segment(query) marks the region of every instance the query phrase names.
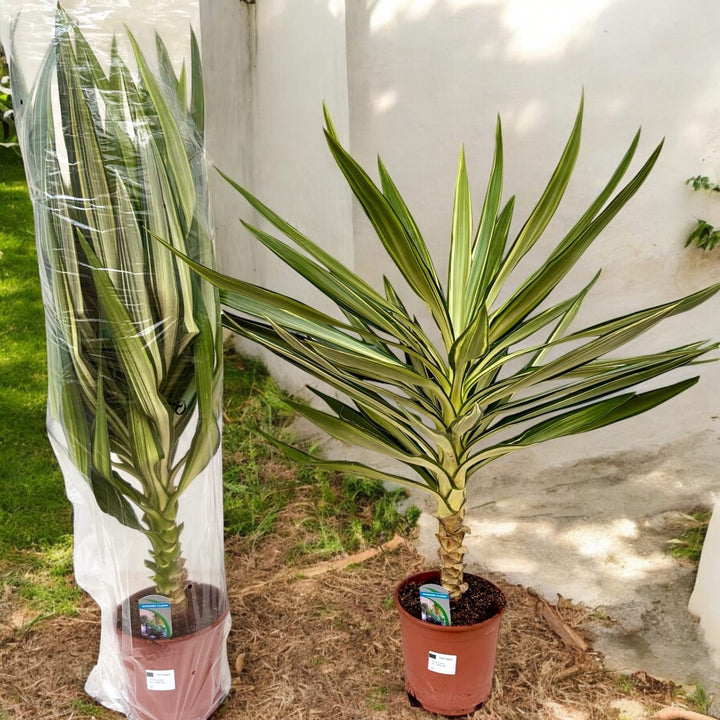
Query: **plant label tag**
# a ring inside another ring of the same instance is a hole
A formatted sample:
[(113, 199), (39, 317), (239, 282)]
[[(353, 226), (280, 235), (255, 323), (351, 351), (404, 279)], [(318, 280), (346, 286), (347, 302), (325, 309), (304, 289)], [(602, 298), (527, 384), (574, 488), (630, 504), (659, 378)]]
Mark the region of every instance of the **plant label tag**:
[(175, 690), (175, 674), (173, 669), (168, 670), (146, 670), (146, 677), (147, 689), (151, 691), (170, 691)]
[(428, 670), (439, 674), (448, 675), (455, 675), (456, 673), (457, 656), (445, 654), (429, 651), (428, 658)]
[(451, 616), (449, 592), (440, 585), (431, 583), (422, 585), (419, 590), (422, 620), (428, 622), (438, 625), (445, 626), (451, 625)]
[(149, 595), (141, 598), (138, 603), (140, 620), (141, 634), (144, 638), (155, 640), (170, 638), (172, 633), (171, 605), (168, 598), (160, 595)]

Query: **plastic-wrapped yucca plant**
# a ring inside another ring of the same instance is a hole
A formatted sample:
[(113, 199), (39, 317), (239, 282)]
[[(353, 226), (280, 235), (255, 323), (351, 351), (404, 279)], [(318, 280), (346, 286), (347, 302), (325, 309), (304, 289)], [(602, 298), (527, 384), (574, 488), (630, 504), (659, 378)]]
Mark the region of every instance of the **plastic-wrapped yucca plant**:
[(209, 266), (213, 261), (202, 153), (203, 93), (199, 49), (193, 35), (191, 69), (176, 75), (163, 42), (156, 36), (159, 71), (154, 74), (133, 36), (128, 32), (137, 68), (136, 80), (113, 42), (109, 66), (104, 68), (72, 19), (58, 7), (54, 38), (30, 92), (17, 65), (12, 69), (15, 97), (24, 99), (18, 113), (21, 145), (35, 208), (36, 234), (48, 327), (49, 431), (57, 452), (65, 453), (89, 484), (100, 508), (124, 525), (146, 534), (151, 550), (146, 562), (157, 590), (177, 607), (184, 607), (187, 578), (181, 545), (182, 524), (178, 520), (179, 499), (219, 448), (222, 362), (217, 292), (150, 236), (161, 234), (174, 248)]
[[(329, 407), (329, 413), (293, 402), (295, 409), (333, 437), (378, 452), (405, 464), (414, 473), (403, 477), (356, 462), (322, 459), (283, 444), (284, 451), (298, 461), (401, 483), (430, 492), (436, 498), (441, 581), (455, 600), (463, 594), (466, 489), (470, 482), (482, 483), (482, 470), (494, 460), (537, 443), (599, 428), (650, 410), (696, 383), (696, 377), (637, 393), (632, 387), (698, 360), (717, 345), (698, 342), (654, 353), (627, 357), (607, 356), (662, 320), (695, 307), (718, 291), (718, 284), (677, 300), (576, 330), (570, 327), (596, 278), (576, 294), (559, 301), (549, 298), (592, 242), (641, 186), (659, 156), (659, 146), (626, 185), (620, 185), (638, 146), (639, 132), (603, 190), (533, 273), (520, 282), (515, 276), (518, 263), (540, 241), (564, 194), (579, 150), (582, 118), (582, 103), (571, 134), (545, 191), (513, 239), (509, 236), (515, 198), (502, 202), (503, 147), (498, 120), (494, 160), (478, 221), (473, 219), (465, 160), (461, 154), (456, 186), (447, 282), (442, 284), (416, 222), (381, 161), (378, 187), (341, 145), (328, 117), (325, 132), (329, 148), (384, 248), (412, 291), (427, 307), (441, 339), (436, 345), (401, 298), (401, 291), (386, 279), (382, 294), (269, 209), (245, 189), (230, 181), (253, 208), (291, 242), (282, 241), (261, 229), (245, 224), (256, 238), (335, 303), (344, 317), (339, 320), (289, 297), (220, 274), (191, 261), (192, 268), (219, 288), (226, 326), (278, 354), (340, 392), (340, 398), (313, 390)], [(512, 289), (503, 301), (501, 293), (512, 276)]]

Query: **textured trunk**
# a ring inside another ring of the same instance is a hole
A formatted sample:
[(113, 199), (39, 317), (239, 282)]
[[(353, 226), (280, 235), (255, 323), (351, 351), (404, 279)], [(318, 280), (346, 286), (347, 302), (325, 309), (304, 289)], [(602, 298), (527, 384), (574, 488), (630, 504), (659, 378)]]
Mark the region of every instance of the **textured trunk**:
[(149, 537), (152, 545), (151, 554), (152, 560), (145, 563), (153, 572), (153, 579), (158, 593), (167, 597), (176, 609), (181, 608), (185, 605), (187, 600), (185, 594), (188, 576), (181, 548), (180, 537), (182, 526), (177, 524), (177, 502), (162, 514), (158, 513), (146, 514), (146, 518), (150, 527)]
[(464, 572), (464, 555), (468, 549), (463, 545), (464, 535), (470, 530), (464, 523), (464, 513), (464, 508), (452, 515), (439, 519), (439, 530), (436, 536), (439, 543), (440, 571), (441, 584), (449, 591), (451, 600), (458, 600), (468, 587), (463, 578)]

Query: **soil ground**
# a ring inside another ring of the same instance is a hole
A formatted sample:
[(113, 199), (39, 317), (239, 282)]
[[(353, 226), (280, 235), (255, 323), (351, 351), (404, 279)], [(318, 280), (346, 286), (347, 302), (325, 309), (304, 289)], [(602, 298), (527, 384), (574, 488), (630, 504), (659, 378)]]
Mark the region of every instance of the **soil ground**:
[[(228, 647), (233, 677), (231, 693), (212, 720), (332, 719), (337, 720), (418, 720), (431, 715), (409, 705), (404, 688), (399, 628), (391, 598), (396, 584), (405, 576), (428, 567), (409, 539), (396, 549), (345, 568), (303, 578), (301, 566), (278, 571), (293, 534), (279, 532), (258, 544), (238, 538), (227, 541), (227, 573), (233, 625)], [(601, 654), (582, 647), (591, 611), (561, 599), (549, 616), (546, 604), (528, 590), (492, 577), (507, 595), (508, 607), (502, 622), (493, 694), (487, 705), (472, 716), (478, 720), (595, 720), (647, 718), (662, 705), (683, 704), (677, 688), (640, 673), (625, 678), (606, 671)], [(0, 599), (0, 715), (3, 720), (100, 719), (112, 720), (122, 717), (98, 705), (84, 694), (83, 684), (98, 651), (99, 615), (91, 601), (85, 597), (76, 617), (34, 618), (11, 592)], [(287, 524), (299, 522), (294, 511)]]

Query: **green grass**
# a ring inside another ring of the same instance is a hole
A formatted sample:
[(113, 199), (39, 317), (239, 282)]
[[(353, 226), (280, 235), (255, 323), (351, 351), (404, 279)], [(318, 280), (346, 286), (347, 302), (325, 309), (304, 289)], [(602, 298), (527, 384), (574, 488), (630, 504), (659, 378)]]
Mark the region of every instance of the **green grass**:
[(387, 701), (389, 693), (389, 688), (386, 686), (380, 686), (369, 689), (366, 701), (368, 709), (375, 711), (382, 711), (387, 709)]
[(711, 510), (702, 509), (685, 516), (689, 527), (677, 538), (672, 539), (668, 543), (669, 547), (668, 552), (675, 558), (688, 560), (696, 564), (699, 563), (701, 553), (711, 515)]
[[(62, 477), (48, 441), (45, 425), (47, 386), (44, 315), (34, 241), (32, 211), (20, 157), (11, 150), (0, 150), (0, 589), (9, 588), (42, 617), (50, 615), (73, 615), (81, 591), (72, 583), (72, 507), (66, 498)], [(404, 491), (386, 493), (379, 483), (297, 468), (253, 430), (258, 427), (291, 440), (286, 428), (293, 415), (282, 401), (285, 396), (260, 362), (228, 352), (225, 364), (224, 481), (225, 533), (261, 540), (274, 531), (280, 514), (300, 498), (309, 511), (298, 530), (299, 540), (285, 561), (325, 557), (384, 540), (416, 523), (418, 510), (411, 508), (403, 514), (396, 509)]]
[[(275, 530), (281, 514), (294, 504), (301, 507), (300, 518), (293, 528), (298, 540), (284, 559), (290, 564), (307, 557), (322, 559), (388, 540), (395, 532), (403, 532), (415, 525), (420, 512), (413, 506), (402, 511), (397, 508), (406, 496), (404, 490), (386, 491), (380, 482), (297, 466), (289, 461), (255, 431), (258, 427), (268, 434), (292, 441), (287, 427), (293, 416), (284, 403), (284, 394), (259, 362), (230, 353), (226, 353), (225, 374), (224, 483), (225, 531), (258, 541)], [(290, 516), (284, 524), (284, 532), (296, 521)]]
[(699, 713), (709, 713), (713, 698), (708, 693), (702, 684), (703, 683), (698, 682), (695, 687), (694, 691), (686, 696), (686, 699), (691, 709)]
[(81, 591), (72, 581), (72, 537), (68, 535), (60, 538), (54, 543), (31, 550), (25, 549), (14, 555), (5, 556), (7, 561), (16, 561), (8, 564), (9, 568), (4, 574), (1, 583), (6, 586), (11, 586), (30, 608), (43, 615), (58, 615), (71, 616), (75, 614)]
[(44, 315), (39, 284), (33, 230), (32, 210), (25, 183), (23, 167), (19, 156), (12, 150), (0, 149), (0, 558), (11, 549), (26, 549), (51, 544), (71, 532), (71, 507), (65, 496), (63, 481), (45, 432), (46, 368)]
[(396, 533), (404, 533), (416, 524), (419, 514), (417, 507), (412, 506), (401, 512), (399, 508), (407, 494), (403, 489), (387, 491), (380, 482), (356, 477), (304, 469), (297, 475), (300, 486), (308, 492), (310, 509), (302, 523), (303, 535), (287, 556), (286, 562), (294, 562), (304, 556), (311, 556), (318, 561), (342, 553), (351, 552), (368, 545), (374, 545), (390, 539)]
[(291, 415), (282, 402), (283, 393), (259, 361), (228, 352), (226, 356), (224, 386), (225, 421), (223, 432), (223, 460), (225, 527), (226, 533), (261, 538), (273, 530), (278, 513), (285, 507), (291, 497), (295, 484), (295, 474), (273, 448), (253, 431), (257, 427), (273, 432), (279, 431), (289, 420)]

